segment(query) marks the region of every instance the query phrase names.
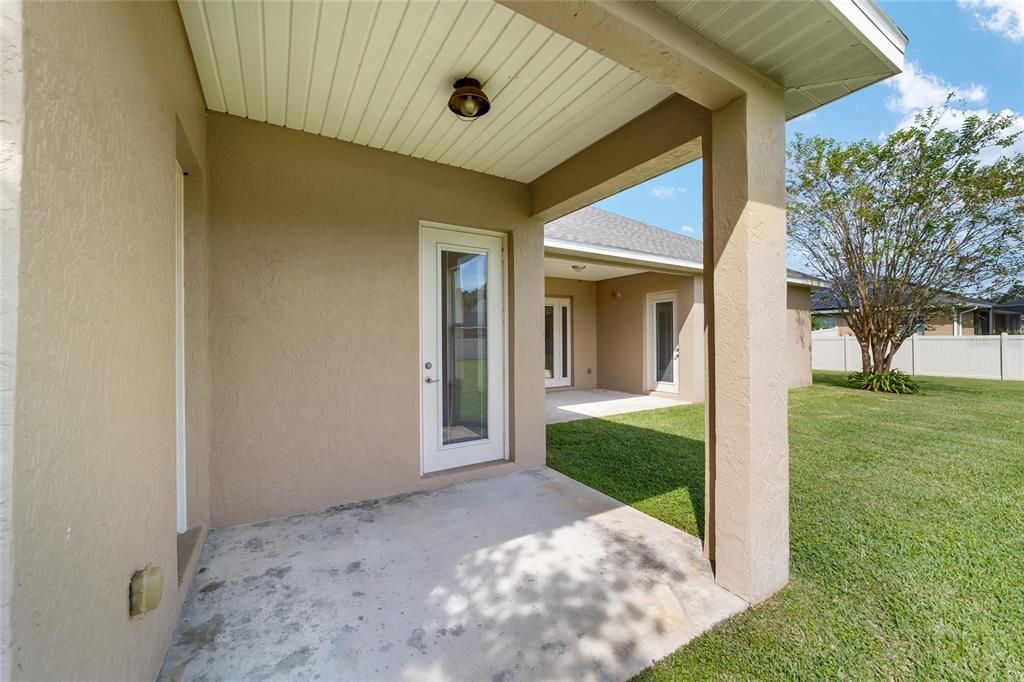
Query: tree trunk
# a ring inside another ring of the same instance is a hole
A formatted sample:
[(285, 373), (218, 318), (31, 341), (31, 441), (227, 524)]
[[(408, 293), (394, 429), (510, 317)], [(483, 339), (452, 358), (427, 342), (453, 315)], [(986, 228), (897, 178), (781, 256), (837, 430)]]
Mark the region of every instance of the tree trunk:
[(872, 343), (871, 350), (872, 371), (877, 373), (884, 371), (884, 354), (883, 350), (884, 344), (884, 340), (875, 338)]
[(882, 363), (882, 367), (880, 371), (884, 372), (888, 372), (891, 370), (892, 356), (891, 348), (884, 353)]
[(858, 339), (861, 351), (862, 361), (862, 373), (866, 374), (870, 373), (872, 369), (871, 364), (871, 356), (869, 344), (868, 340), (862, 340)]

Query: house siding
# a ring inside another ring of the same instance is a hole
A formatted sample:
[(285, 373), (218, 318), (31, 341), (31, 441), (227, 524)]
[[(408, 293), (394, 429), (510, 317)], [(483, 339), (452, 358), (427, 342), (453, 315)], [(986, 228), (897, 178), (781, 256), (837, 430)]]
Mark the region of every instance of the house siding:
[(580, 389), (591, 389), (598, 387), (599, 377), (597, 369), (596, 282), (559, 278), (545, 278), (545, 297), (571, 299), (571, 329), (572, 387)]
[(644, 273), (597, 282), (597, 338), (599, 387), (634, 393), (649, 393), (645, 373), (645, 335), (647, 294), (674, 291), (677, 298), (677, 335), (679, 347), (679, 364), (678, 391), (671, 395), (683, 400), (696, 401), (703, 399), (703, 299), (697, 277), (656, 273)]
[[(703, 277), (655, 273), (644, 273), (596, 282), (596, 313), (597, 387), (640, 394), (649, 392), (644, 374), (646, 309), (648, 294), (673, 291), (677, 297), (677, 326), (679, 357), (679, 376), (678, 391), (672, 395), (682, 400), (696, 402), (704, 399), (705, 371)], [(810, 288), (789, 284), (787, 291), (787, 379), (790, 389), (811, 385), (811, 357)], [(556, 296), (555, 292), (568, 290), (565, 285), (554, 284), (560, 280), (547, 280), (547, 296)]]
[[(525, 185), (236, 117), (210, 114), (208, 151), (211, 169), (211, 325), (213, 364), (214, 455), (211, 471), (211, 513), (214, 526), (260, 520), (375, 497), (444, 485), (461, 480), (544, 464), (543, 369), (543, 225), (528, 214), (528, 193)], [(419, 221), (495, 230), (508, 234), (510, 441), (513, 461), (483, 468), (421, 477), (420, 451), (419, 268)]]
[(787, 289), (787, 367), (789, 388), (796, 388), (810, 386), (812, 382), (811, 369), (811, 357), (810, 288), (790, 285)]
[[(953, 336), (955, 331), (954, 319), (951, 314), (944, 312), (934, 314), (928, 317), (926, 322), (925, 335), (944, 336)], [(837, 334), (841, 336), (854, 336), (853, 331), (842, 315), (836, 314), (820, 315), (820, 317), (835, 319)], [(966, 312), (961, 317), (963, 325), (960, 335), (969, 336), (975, 335), (975, 317), (973, 312)]]
[[(177, 7), (171, 3), (25, 3), (21, 6), (23, 26), (25, 156), (22, 168), (18, 329), (14, 407), (13, 504), (10, 531), (12, 570), (9, 665), (17, 679), (154, 679), (184, 597), (176, 581), (175, 364), (175, 159), (189, 170), (186, 217), (191, 305), (186, 331), (197, 371), (189, 375), (189, 391), (205, 392), (203, 336), (203, 251), (205, 200), (205, 107)], [(195, 525), (206, 522), (204, 469), (206, 416), (198, 398), (189, 417), (190, 517)], [(128, 583), (133, 572), (149, 564), (163, 568), (164, 584), (161, 605), (141, 619), (128, 618)]]

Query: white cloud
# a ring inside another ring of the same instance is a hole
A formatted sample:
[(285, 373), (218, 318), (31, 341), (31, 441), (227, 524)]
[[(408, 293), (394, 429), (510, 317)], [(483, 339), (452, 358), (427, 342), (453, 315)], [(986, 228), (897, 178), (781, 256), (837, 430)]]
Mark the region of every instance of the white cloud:
[[(939, 122), (940, 127), (952, 130), (958, 130), (968, 115), (976, 115), (983, 118), (992, 114), (984, 105), (987, 97), (987, 89), (982, 85), (957, 86), (947, 83), (937, 76), (920, 70), (918, 64), (907, 62), (903, 73), (887, 81), (887, 85), (896, 92), (886, 102), (891, 111), (901, 114), (902, 118), (896, 129), (906, 128), (911, 125), (916, 114), (931, 106), (939, 107), (943, 105), (949, 92), (954, 92), (954, 99), (943, 113)], [(1024, 152), (1024, 135), (1023, 133), (1009, 149), (993, 148), (984, 150), (979, 157), (987, 163), (1005, 155)], [(1010, 115), (1014, 119), (1011, 128), (1006, 133), (1024, 132), (1024, 116), (1010, 109), (1003, 109), (998, 113)], [(884, 139), (884, 133), (879, 139)]]
[(684, 194), (686, 191), (685, 187), (654, 185), (650, 191), (655, 198), (662, 199), (672, 199), (678, 194)]
[(887, 101), (887, 107), (892, 111), (904, 114), (919, 111), (931, 106), (941, 106), (950, 92), (954, 93), (954, 98), (969, 103), (983, 103), (987, 96), (987, 90), (983, 85), (972, 84), (966, 87), (958, 87), (945, 82), (937, 76), (921, 71), (915, 62), (907, 62), (902, 73), (887, 81), (886, 84), (896, 92)]
[(958, 5), (973, 12), (975, 18), (982, 27), (1015, 42), (1024, 41), (1024, 0), (958, 0)]
[(685, 234), (691, 235), (695, 235), (697, 232), (695, 228), (691, 226), (687, 225), (683, 225), (680, 227), (680, 231)]

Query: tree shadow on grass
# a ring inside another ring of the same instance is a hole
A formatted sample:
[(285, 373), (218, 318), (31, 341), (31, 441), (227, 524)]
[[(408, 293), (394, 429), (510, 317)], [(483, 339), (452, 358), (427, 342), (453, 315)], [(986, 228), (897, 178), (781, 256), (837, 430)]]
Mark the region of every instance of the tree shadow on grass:
[(603, 419), (588, 419), (549, 425), (547, 429), (547, 462), (550, 467), (583, 483), (703, 540), (705, 519), (705, 441), (666, 432)]
[(849, 373), (843, 372), (813, 372), (813, 385), (824, 385), (842, 388), (851, 388), (848, 384), (848, 379)]

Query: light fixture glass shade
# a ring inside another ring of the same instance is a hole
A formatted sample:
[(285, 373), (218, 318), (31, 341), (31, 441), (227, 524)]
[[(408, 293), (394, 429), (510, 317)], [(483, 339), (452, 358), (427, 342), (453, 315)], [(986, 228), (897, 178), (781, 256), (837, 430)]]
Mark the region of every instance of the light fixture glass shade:
[(449, 100), (447, 107), (461, 119), (471, 120), (481, 117), (489, 111), (491, 103), (481, 88), (478, 80), (468, 77), (457, 80), (454, 85), (455, 90)]

